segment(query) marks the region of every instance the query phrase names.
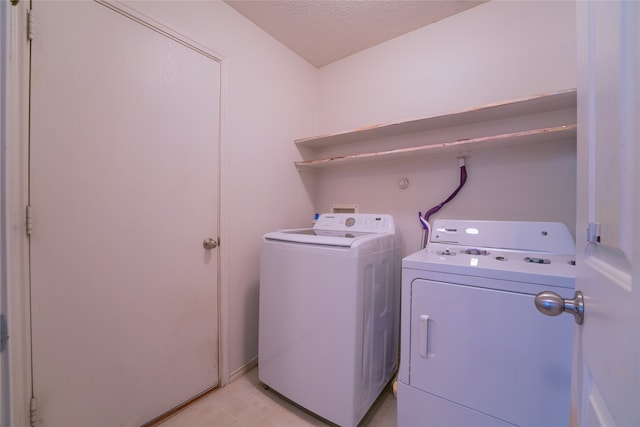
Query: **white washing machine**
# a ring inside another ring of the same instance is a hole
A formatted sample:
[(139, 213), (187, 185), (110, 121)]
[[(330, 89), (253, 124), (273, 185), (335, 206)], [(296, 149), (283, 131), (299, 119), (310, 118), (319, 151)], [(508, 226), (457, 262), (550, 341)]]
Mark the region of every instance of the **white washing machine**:
[(367, 214), (321, 214), (313, 228), (283, 230), (265, 234), (262, 244), (260, 270), (259, 353), (259, 379), (267, 386), (306, 409), (331, 422), (344, 427), (353, 427), (357, 425), (394, 374), (399, 363), (399, 310), (401, 250), (392, 216), (387, 215)]
[(565, 298), (572, 298), (574, 290), (575, 242), (568, 229), (561, 223), (439, 220), (434, 223), (428, 248), (404, 258), (402, 273), (401, 357), (398, 386), (398, 427), (505, 426), (553, 427), (569, 425), (570, 376), (573, 320), (571, 316), (552, 318), (540, 314), (534, 304), (535, 294), (551, 289)]

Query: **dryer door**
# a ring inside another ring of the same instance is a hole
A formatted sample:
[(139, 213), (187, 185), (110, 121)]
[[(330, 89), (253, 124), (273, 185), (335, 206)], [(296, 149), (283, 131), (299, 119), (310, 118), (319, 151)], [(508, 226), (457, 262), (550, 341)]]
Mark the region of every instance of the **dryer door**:
[(534, 306), (532, 295), (418, 279), (412, 283), (410, 385), (466, 407), (520, 426), (565, 426), (569, 424), (570, 370), (572, 319), (540, 316)]

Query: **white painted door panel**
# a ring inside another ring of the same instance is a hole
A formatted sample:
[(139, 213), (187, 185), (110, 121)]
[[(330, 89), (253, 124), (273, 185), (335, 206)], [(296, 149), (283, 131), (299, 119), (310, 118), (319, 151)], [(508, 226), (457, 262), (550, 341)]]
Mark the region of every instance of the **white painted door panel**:
[(33, 381), (38, 417), (41, 426), (137, 426), (218, 383), (217, 252), (203, 249), (203, 239), (217, 236), (220, 63), (96, 2), (33, 2), (37, 31), (32, 43), (30, 171), (30, 202), (34, 212), (33, 233), (30, 240), (31, 266)]
[[(579, 48), (578, 101), (578, 191), (577, 270), (576, 289), (583, 292), (585, 300), (584, 325), (575, 327), (574, 336), (575, 346), (572, 393), (572, 426), (640, 426), (640, 317), (638, 309), (640, 302), (640, 229), (638, 225), (640, 216), (640, 89), (637, 79), (640, 74), (640, 3), (635, 1), (577, 2), (577, 16)], [(600, 224), (599, 241), (587, 243), (587, 223)]]

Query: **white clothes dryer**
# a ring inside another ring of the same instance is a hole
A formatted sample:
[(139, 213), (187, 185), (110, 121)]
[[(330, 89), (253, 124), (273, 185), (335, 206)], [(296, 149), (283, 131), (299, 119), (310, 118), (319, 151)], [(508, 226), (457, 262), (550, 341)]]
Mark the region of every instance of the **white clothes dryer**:
[(573, 318), (569, 316), (553, 319), (538, 312), (533, 301), (538, 292), (553, 290), (565, 298), (573, 297), (575, 268), (575, 243), (567, 227), (559, 223), (535, 222), (436, 220), (433, 226), (427, 248), (404, 258), (402, 273), (401, 358), (398, 385), (398, 427), (432, 427), (455, 426), (493, 427), (504, 426), (548, 427), (569, 425), (570, 378)]
[(321, 214), (313, 228), (281, 230), (264, 235), (261, 251), (259, 321), (259, 378), (264, 384), (290, 400), (332, 423), (345, 427), (354, 427), (358, 424), (394, 374), (399, 364), (399, 312), (401, 248), (392, 216), (373, 214)]

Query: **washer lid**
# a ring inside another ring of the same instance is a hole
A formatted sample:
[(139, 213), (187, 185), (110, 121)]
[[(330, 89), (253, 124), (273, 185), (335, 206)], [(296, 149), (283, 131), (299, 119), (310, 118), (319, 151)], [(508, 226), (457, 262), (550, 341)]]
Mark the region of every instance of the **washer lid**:
[(273, 240), (298, 243), (318, 245), (325, 245), (347, 247), (351, 247), (356, 241), (366, 237), (379, 236), (379, 233), (372, 233), (342, 230), (326, 230), (314, 228), (305, 228), (301, 229), (295, 229), (281, 230), (268, 233), (264, 236), (264, 240)]
[(395, 234), (395, 226), (393, 217), (387, 214), (333, 213), (325, 213), (320, 215), (313, 228), (287, 229), (272, 232), (265, 235), (263, 240), (273, 240), (318, 245), (324, 245), (344, 247), (352, 247), (356, 242), (361, 243), (365, 240)]

